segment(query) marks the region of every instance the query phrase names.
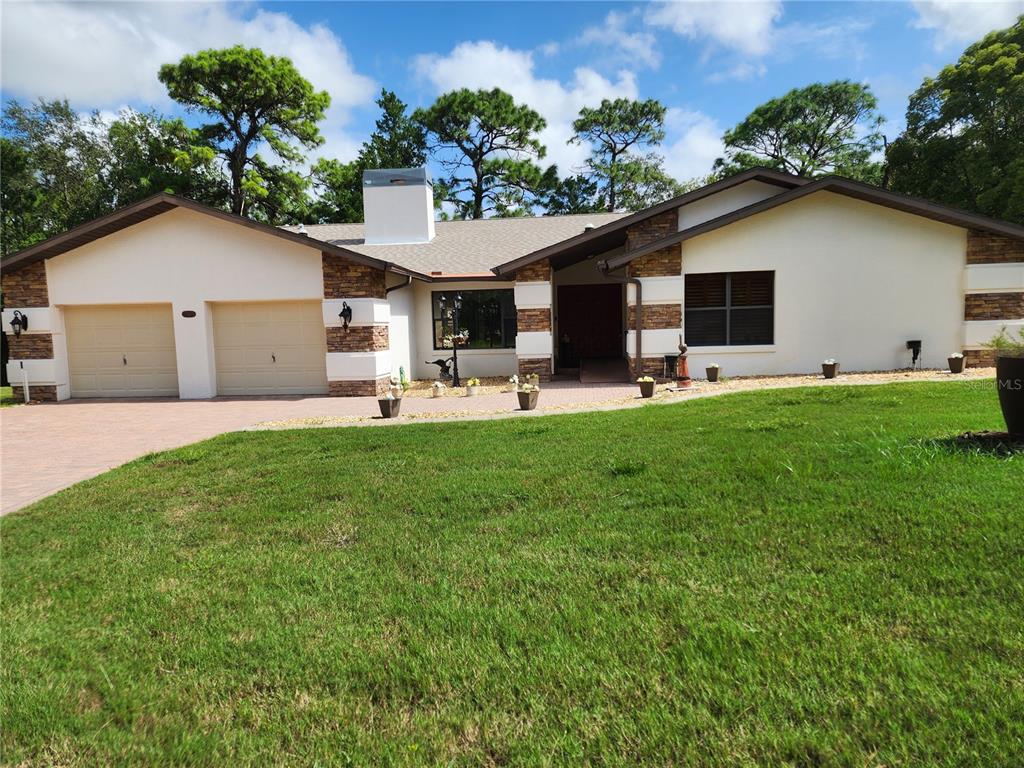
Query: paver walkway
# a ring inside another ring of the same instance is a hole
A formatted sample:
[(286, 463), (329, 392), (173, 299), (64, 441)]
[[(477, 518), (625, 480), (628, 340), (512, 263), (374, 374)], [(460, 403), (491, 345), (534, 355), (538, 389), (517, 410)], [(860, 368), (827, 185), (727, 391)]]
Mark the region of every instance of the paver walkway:
[[(246, 429), (359, 424), (395, 424), (381, 419), (375, 398), (222, 398), (189, 402), (174, 399), (120, 400), (72, 400), (54, 404), (19, 406), (0, 410), (0, 436), (3, 448), (0, 469), (0, 515), (14, 511), (50, 494), (143, 455), (192, 443), (226, 432)], [(919, 380), (951, 380), (949, 373), (922, 371), (912, 373), (852, 374), (826, 383), (820, 376), (796, 376), (765, 379), (739, 379), (716, 385), (701, 383), (686, 393), (659, 392), (658, 399), (669, 402), (753, 389), (816, 385), (869, 384)], [(515, 393), (494, 392), (473, 397), (405, 397), (402, 407), (402, 421), (461, 418), (474, 419), (519, 415)], [(553, 383), (543, 386), (539, 409), (529, 415), (628, 407), (642, 404), (634, 384), (597, 384)], [(974, 369), (956, 379), (992, 377), (993, 369)]]

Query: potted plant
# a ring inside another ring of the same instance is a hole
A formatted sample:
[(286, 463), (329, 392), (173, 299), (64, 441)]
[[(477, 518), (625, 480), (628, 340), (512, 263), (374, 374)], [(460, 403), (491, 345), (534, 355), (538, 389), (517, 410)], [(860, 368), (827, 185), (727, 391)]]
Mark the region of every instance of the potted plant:
[(837, 375), (839, 365), (836, 360), (830, 358), (822, 361), (822, 374), (825, 379), (834, 379)]
[(508, 383), (509, 387), (507, 391), (512, 392), (518, 391), (520, 382), (517, 374), (509, 378)]
[(528, 383), (535, 387), (539, 389), (540, 379), (539, 374), (535, 373), (530, 373), (527, 378), (528, 378)]
[(520, 410), (532, 410), (536, 408), (539, 396), (539, 386), (528, 383), (521, 386), (517, 391)]
[(947, 359), (950, 372), (953, 374), (959, 374), (964, 372), (964, 355), (960, 352), (954, 352)]
[(655, 388), (655, 379), (649, 376), (644, 376), (637, 379), (639, 385), (642, 398), (647, 399), (653, 397)]
[(999, 400), (1007, 430), (1012, 435), (1024, 435), (1024, 330), (1020, 331), (1016, 339), (1004, 328), (986, 345), (996, 351), (996, 377)]
[(442, 396), (446, 387), (444, 383), (439, 381), (435, 381), (432, 385), (431, 392), (432, 390), (432, 397), (437, 398)]
[(477, 395), (480, 382), (479, 378), (474, 377), (467, 380), (467, 390), (466, 395), (471, 397)]
[(383, 397), (379, 398), (378, 402), (381, 414), (383, 418), (394, 418), (399, 415), (401, 406), (403, 391), (402, 387), (398, 379), (392, 377), (389, 388)]
[(706, 368), (706, 372), (708, 383), (717, 383), (719, 380), (719, 376), (720, 368), (719, 364), (712, 362)]

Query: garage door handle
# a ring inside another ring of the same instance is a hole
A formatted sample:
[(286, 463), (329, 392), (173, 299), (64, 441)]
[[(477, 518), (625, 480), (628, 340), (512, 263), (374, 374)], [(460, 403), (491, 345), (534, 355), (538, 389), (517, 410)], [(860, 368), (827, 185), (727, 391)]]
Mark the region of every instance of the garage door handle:
[(276, 364), (276, 354), (272, 353), (272, 362), (275, 362)]
[(122, 360), (123, 358), (123, 365), (127, 365), (127, 362), (126, 355), (123, 355)]

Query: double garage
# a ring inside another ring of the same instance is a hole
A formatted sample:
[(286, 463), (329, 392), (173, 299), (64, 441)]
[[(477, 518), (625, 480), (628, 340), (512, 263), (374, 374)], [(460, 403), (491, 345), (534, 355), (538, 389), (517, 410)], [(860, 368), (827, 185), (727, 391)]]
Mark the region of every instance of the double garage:
[[(230, 302), (210, 304), (216, 392), (221, 396), (326, 394), (328, 390), (326, 371), (326, 342), (320, 301), (300, 302)], [(179, 365), (175, 341), (175, 320), (171, 304), (63, 306), (71, 396), (78, 398), (179, 396)]]

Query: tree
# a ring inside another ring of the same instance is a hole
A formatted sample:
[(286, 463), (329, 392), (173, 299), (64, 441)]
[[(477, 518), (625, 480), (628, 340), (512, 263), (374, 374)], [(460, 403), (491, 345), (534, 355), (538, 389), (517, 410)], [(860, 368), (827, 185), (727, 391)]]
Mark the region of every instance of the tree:
[(714, 167), (722, 176), (756, 166), (767, 166), (778, 170), (805, 176), (836, 174), (868, 181), (879, 180), (881, 167), (871, 156), (881, 149), (882, 139), (880, 129), (883, 119), (877, 110), (877, 100), (866, 85), (845, 81), (817, 83), (790, 91), (759, 106), (735, 127), (724, 134), (726, 157), (717, 159)]
[[(228, 49), (203, 51), (183, 57), (178, 64), (166, 64), (160, 68), (159, 77), (171, 97), (191, 111), (198, 111), (217, 118), (199, 129), (199, 136), (225, 161), (230, 177), (230, 210), (237, 214), (248, 215), (253, 200), (280, 196), (267, 186), (275, 180), (287, 179), (284, 169), (305, 159), (302, 149), (313, 149), (324, 142), (317, 125), (331, 102), (326, 91), (317, 92), (286, 57), (266, 56), (261, 50), (236, 46)], [(276, 166), (258, 156), (256, 151), (265, 144), (284, 166)]]
[(375, 130), (367, 141), (363, 143), (359, 156), (362, 168), (411, 168), (423, 166), (426, 162), (427, 149), (424, 128), (406, 114), (407, 105), (393, 92), (382, 89), (380, 96), (376, 102), (383, 112), (375, 123)]
[(71, 228), (107, 212), (111, 206), (105, 180), (109, 159), (105, 126), (97, 113), (81, 117), (66, 101), (40, 101), (28, 106), (12, 101), (5, 106), (2, 123), (3, 143), (3, 165), (0, 186), (4, 207), (2, 240), (4, 253), (8, 253)]
[[(661, 158), (652, 154), (642, 155), (641, 151), (657, 145), (664, 139), (665, 106), (653, 99), (638, 101), (620, 98), (613, 100), (603, 99), (598, 109), (583, 107), (573, 125), (575, 133), (569, 142), (577, 144), (588, 143), (592, 153), (586, 164), (593, 178), (598, 178), (607, 211), (615, 211), (621, 207), (620, 191), (640, 172), (640, 167), (660, 166)], [(623, 167), (632, 164), (631, 168)]]
[(144, 113), (133, 110), (123, 110), (107, 131), (109, 162), (106, 184), (112, 207), (121, 207), (158, 192), (167, 192), (221, 208), (228, 200), (228, 189), (223, 175), (216, 164), (213, 150), (202, 144), (196, 131), (179, 119), (168, 119), (154, 113)]
[(635, 211), (644, 209), (679, 195), (698, 186), (695, 182), (681, 184), (662, 169), (660, 156), (650, 155), (621, 163), (617, 173), (621, 191), (619, 202), (620, 210)]
[(542, 179), (541, 169), (532, 161), (544, 157), (545, 149), (535, 135), (546, 126), (545, 120), (528, 106), (515, 103), (511, 95), (499, 89), (474, 91), (462, 89), (441, 95), (430, 108), (415, 111), (413, 118), (427, 132), (429, 149), (440, 154), (437, 161), (449, 174), (439, 181), (446, 200), (454, 205), (460, 217), (478, 219), (491, 212), (504, 215), (523, 210), (529, 205)]
[(905, 132), (890, 145), (887, 156), (891, 185), (894, 190), (1024, 224), (1024, 15), (1014, 26), (988, 35), (966, 49), (956, 64), (945, 67), (935, 78), (926, 78), (920, 88), (911, 96), (907, 112)]
[(606, 207), (599, 193), (598, 182), (581, 173), (561, 180), (558, 176), (556, 166), (551, 166), (545, 174), (541, 187), (540, 201), (547, 215), (564, 215), (602, 212)]
[(383, 112), (375, 124), (375, 130), (363, 145), (357, 159), (347, 164), (334, 159), (321, 159), (312, 168), (312, 182), (316, 197), (310, 208), (309, 219), (318, 222), (361, 222), (363, 218), (362, 197), (362, 172), (367, 169), (420, 167), (426, 163), (426, 138), (423, 128), (406, 114), (407, 105), (391, 91), (383, 90), (376, 102)]

